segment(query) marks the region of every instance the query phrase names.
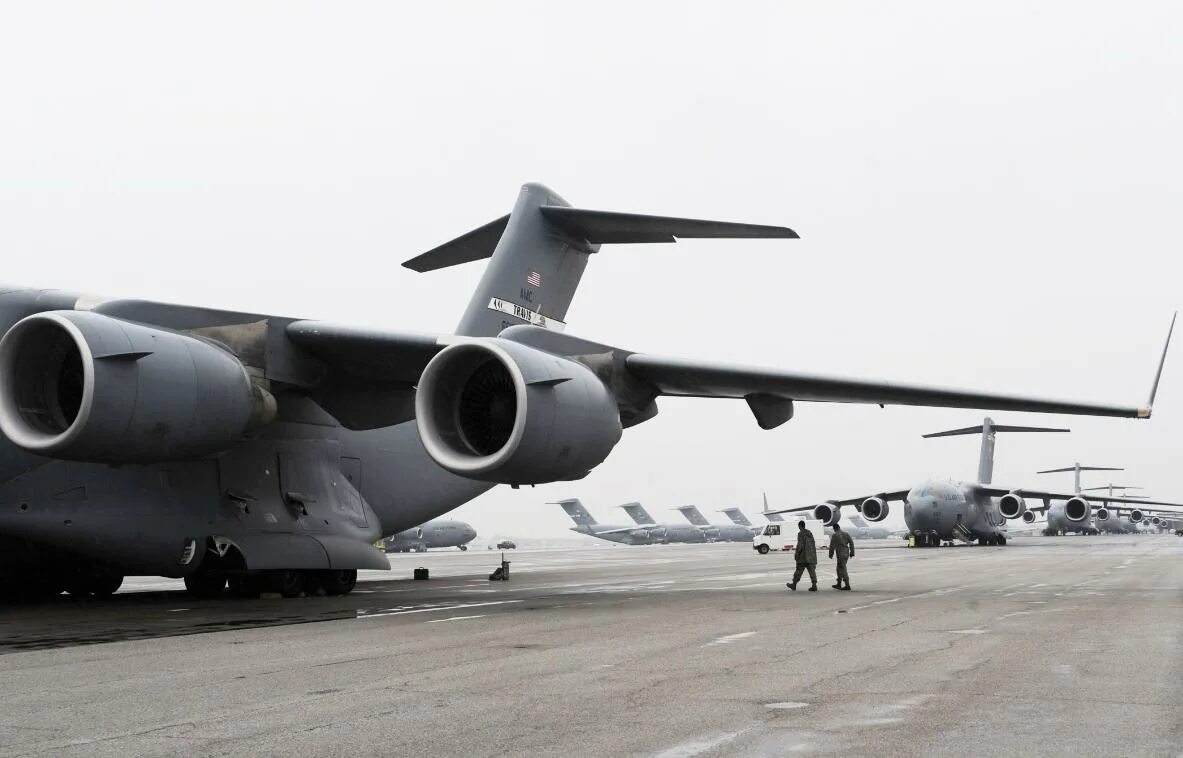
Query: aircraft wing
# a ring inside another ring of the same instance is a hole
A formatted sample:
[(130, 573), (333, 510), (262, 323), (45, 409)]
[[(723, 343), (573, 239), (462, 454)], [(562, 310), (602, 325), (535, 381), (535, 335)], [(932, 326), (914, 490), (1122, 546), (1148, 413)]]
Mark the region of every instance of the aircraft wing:
[[(415, 387), (425, 367), (435, 355), (454, 343), (508, 340), (590, 366), (616, 396), (626, 426), (643, 421), (655, 413), (650, 401), (658, 396), (744, 399), (762, 429), (774, 429), (792, 418), (796, 401), (904, 405), (1138, 418), (1149, 418), (1170, 339), (1163, 351), (1148, 403), (1144, 406), (1112, 405), (891, 382), (879, 379), (857, 379), (775, 369), (724, 364), (632, 352), (574, 337), (543, 326), (518, 325), (504, 329), (496, 339), (366, 329), (312, 321), (292, 321), (285, 326), (286, 338), (321, 366), (320, 393), (325, 407), (350, 429), (358, 426), (342, 416), (359, 416), (355, 406), (383, 397), (382, 391)], [(391, 402), (388, 411), (380, 416), (383, 425), (409, 419), (406, 402)]]
[[(1143, 506), (1162, 506), (1183, 508), (1183, 503), (1175, 503), (1134, 498), (1105, 495), (1101, 496), (1080, 494), (1058, 493), (1025, 489), (1012, 490), (978, 485), (975, 489), (979, 492), (991, 497), (1001, 497), (1013, 492), (1026, 499), (1032, 499), (1048, 501), (1065, 501), (1078, 497), (1093, 503), (1110, 504), (1108, 503), (1129, 504), (1130, 508), (1137, 508), (1144, 511), (1151, 510)], [(1038, 506), (1028, 506), (1028, 510), (1037, 512), (1045, 510), (1051, 506), (1046, 504)]]
[(767, 510), (760, 512), (763, 516), (812, 511), (818, 505), (824, 504), (840, 506), (852, 506), (859, 508), (864, 500), (871, 497), (877, 497), (886, 501), (904, 501), (911, 489), (904, 489), (895, 491), (877, 492), (843, 500), (827, 500), (823, 503), (780, 509)]
[(793, 417), (793, 401), (907, 405), (1139, 418), (1149, 418), (1152, 408), (1088, 403), (872, 380), (856, 379), (763, 368), (733, 366), (643, 354), (629, 354), (625, 363), (629, 373), (651, 384), (661, 395), (691, 397), (746, 399), (762, 429), (774, 428)]

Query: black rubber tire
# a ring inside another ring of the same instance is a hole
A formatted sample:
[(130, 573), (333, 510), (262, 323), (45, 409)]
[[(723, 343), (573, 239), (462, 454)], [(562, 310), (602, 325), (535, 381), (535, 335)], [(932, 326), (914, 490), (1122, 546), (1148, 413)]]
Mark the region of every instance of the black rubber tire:
[(999, 546), (1004, 546), (1007, 544), (1007, 540), (1005, 536), (1000, 535), (996, 538)]
[(184, 583), (189, 594), (198, 598), (214, 598), (220, 596), (228, 585), (226, 575), (201, 572), (192, 575), (184, 578)]
[(229, 592), (235, 597), (244, 598), (257, 598), (259, 594), (259, 587), (253, 576), (239, 574), (229, 576), (227, 580)]
[(268, 574), (268, 589), (272, 591), (277, 592), (286, 598), (295, 598), (304, 593), (306, 582), (304, 572), (297, 570), (277, 570)]
[(462, 551), (467, 551), (468, 547), (465, 545), (460, 545), (459, 548)]
[(121, 586), (124, 580), (124, 575), (102, 575), (93, 577), (87, 582), (91, 593), (96, 597), (108, 597), (114, 594)]
[(345, 595), (352, 591), (357, 581), (357, 570), (325, 570), (317, 572), (318, 582), (326, 595), (333, 596)]
[(767, 555), (770, 549), (768, 545), (761, 545), (757, 547), (757, 552), (761, 555)]

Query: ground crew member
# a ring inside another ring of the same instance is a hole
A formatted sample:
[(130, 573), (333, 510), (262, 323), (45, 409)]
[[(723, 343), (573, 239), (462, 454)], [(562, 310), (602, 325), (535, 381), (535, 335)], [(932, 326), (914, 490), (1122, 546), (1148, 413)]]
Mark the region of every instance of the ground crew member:
[(808, 591), (817, 592), (817, 584), (816, 569), (817, 557), (815, 540), (812, 533), (806, 529), (805, 521), (801, 520), (799, 524), (799, 529), (794, 551), (796, 566), (792, 582), (785, 584), (789, 589), (795, 591), (804, 571), (808, 570), (812, 584)]
[(849, 534), (841, 530), (839, 525), (835, 523), (829, 545), (829, 555), (830, 559), (837, 557), (837, 583), (831, 586), (839, 590), (851, 590), (847, 568), (847, 560), (853, 557), (855, 552), (853, 541)]

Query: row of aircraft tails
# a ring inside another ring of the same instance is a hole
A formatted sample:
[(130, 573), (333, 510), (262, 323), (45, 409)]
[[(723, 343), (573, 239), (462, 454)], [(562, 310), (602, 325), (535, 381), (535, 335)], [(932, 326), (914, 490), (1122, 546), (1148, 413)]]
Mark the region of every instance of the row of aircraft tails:
[[(658, 523), (639, 502), (631, 502), (619, 506), (634, 522), (627, 524), (600, 523), (591, 514), (579, 499), (565, 499), (553, 503), (561, 506), (574, 523), (571, 531), (604, 540), (629, 545), (723, 542), (749, 542), (764, 530), (764, 525), (754, 525), (740, 508), (734, 507), (719, 510), (730, 520), (724, 523), (711, 523), (695, 505), (689, 505), (676, 508), (685, 518), (686, 522)], [(884, 539), (895, 534), (886, 528), (869, 525), (857, 514), (851, 517), (848, 529), (856, 539)], [(783, 522), (782, 516), (768, 510), (765, 496), (765, 517), (769, 523), (776, 524)]]

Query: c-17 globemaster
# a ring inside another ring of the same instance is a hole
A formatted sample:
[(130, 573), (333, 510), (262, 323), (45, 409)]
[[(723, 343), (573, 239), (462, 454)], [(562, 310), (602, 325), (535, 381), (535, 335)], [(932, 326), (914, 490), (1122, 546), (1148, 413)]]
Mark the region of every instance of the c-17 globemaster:
[[(995, 433), (1000, 432), (1066, 432), (1066, 429), (996, 425), (991, 418), (985, 418), (981, 426), (923, 435), (927, 438), (981, 434), (978, 481), (929, 480), (909, 489), (883, 492), (846, 500), (831, 500), (818, 505), (775, 510), (776, 513), (809, 512), (828, 527), (840, 521), (842, 506), (854, 506), (867, 521), (878, 522), (887, 517), (890, 501), (903, 500), (905, 521), (917, 545), (936, 545), (957, 540), (985, 545), (1005, 545), (1007, 540), (1006, 520), (1049, 509), (1053, 500), (1066, 501), (1064, 511), (1068, 519), (1083, 521), (1091, 516), (1093, 500), (1103, 504), (1136, 502), (1125, 498), (1088, 496), (1077, 493), (1060, 493), (1014, 488), (1001, 488), (992, 484)], [(1028, 506), (1027, 498), (1044, 501), (1044, 506)], [(1147, 502), (1151, 504), (1171, 506), (1177, 504)]]
[[(0, 286), (0, 585), (23, 596), (112, 593), (127, 574), (183, 577), (191, 593), (213, 596), (230, 584), (236, 592), (349, 592), (359, 569), (389, 569), (375, 541), (441, 515), (501, 483), (517, 486), (580, 479), (605, 460), (627, 428), (654, 418), (660, 395), (744, 399), (761, 429), (772, 429), (790, 420), (799, 401), (979, 408), (1148, 419), (1151, 407), (1095, 404), (729, 365), (640, 353), (567, 335), (564, 321), (588, 260), (605, 244), (674, 242), (677, 238), (796, 238), (789, 228), (577, 209), (542, 184), (523, 185), (513, 211), (403, 264), (419, 272), (490, 259), (454, 335), (365, 328), (265, 314)], [(277, 266), (297, 265), (276, 253)]]
[(575, 524), (570, 531), (617, 543), (631, 545), (647, 545), (659, 542), (650, 531), (636, 525), (612, 524), (599, 524), (579, 499), (572, 498), (552, 502), (562, 507)]
[(711, 524), (699, 510), (696, 505), (680, 506), (676, 509), (684, 515), (690, 523), (702, 531), (707, 541), (738, 542), (750, 542), (757, 530), (749, 524), (745, 525), (735, 523), (723, 524)]
[(402, 531), (385, 539), (384, 544), (386, 552), (423, 552), (429, 549), (455, 547), (466, 552), (468, 543), (475, 539), (477, 535), (476, 530), (468, 523), (456, 520), (433, 520), (412, 529)]

